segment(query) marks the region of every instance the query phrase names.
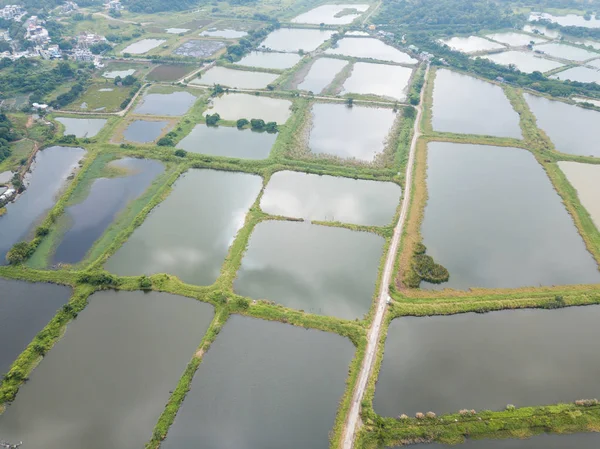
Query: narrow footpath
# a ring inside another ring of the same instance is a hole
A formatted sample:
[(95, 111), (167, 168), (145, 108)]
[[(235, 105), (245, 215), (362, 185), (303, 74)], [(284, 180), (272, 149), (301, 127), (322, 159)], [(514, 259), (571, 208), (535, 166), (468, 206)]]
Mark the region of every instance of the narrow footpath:
[[(385, 263), (379, 295), (377, 301), (376, 312), (369, 332), (365, 356), (353, 395), (350, 409), (343, 434), (342, 449), (352, 449), (355, 435), (361, 424), (360, 419), (360, 407), (374, 363), (387, 304), (389, 297), (389, 287), (400, 240), (406, 219), (410, 201), (414, 160), (417, 142), (420, 136), (420, 126), (425, 88), (425, 83), (421, 92), (414, 128), (414, 133), (410, 148), (409, 158), (406, 169), (406, 179), (399, 219), (396, 225)], [(426, 69), (425, 78), (427, 80), (429, 69), (429, 64)]]

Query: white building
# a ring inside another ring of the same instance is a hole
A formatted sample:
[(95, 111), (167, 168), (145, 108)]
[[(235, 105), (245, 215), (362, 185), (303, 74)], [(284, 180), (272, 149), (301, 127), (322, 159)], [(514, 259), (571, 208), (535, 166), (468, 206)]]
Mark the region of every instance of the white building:
[(1, 9), (0, 10), (0, 18), (8, 20), (21, 20), (22, 16), (26, 14), (26, 11), (19, 5), (8, 5)]
[(85, 62), (94, 62), (95, 58), (91, 51), (87, 49), (75, 49), (73, 53), (73, 57), (76, 61)]
[(103, 36), (91, 33), (82, 33), (77, 37), (78, 41), (78, 46), (86, 48), (92, 45), (103, 42), (107, 42), (107, 39)]
[(123, 9), (123, 5), (121, 4), (120, 0), (110, 0), (105, 4), (105, 8), (109, 10), (110, 11), (114, 10), (115, 11), (120, 11)]

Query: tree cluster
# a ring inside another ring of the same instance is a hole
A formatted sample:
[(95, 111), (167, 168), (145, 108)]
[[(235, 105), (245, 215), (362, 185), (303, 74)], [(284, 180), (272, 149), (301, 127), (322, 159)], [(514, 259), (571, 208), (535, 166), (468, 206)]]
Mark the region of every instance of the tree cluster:
[(0, 163), (11, 155), (11, 149), (9, 143), (17, 138), (17, 137), (12, 126), (12, 124), (6, 115), (0, 112)]

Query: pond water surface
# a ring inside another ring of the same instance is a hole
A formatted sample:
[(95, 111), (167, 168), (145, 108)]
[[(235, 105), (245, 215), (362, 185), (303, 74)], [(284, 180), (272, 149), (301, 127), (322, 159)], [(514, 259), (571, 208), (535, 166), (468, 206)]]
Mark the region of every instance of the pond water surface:
[(78, 138), (91, 138), (97, 135), (99, 131), (103, 128), (107, 121), (106, 119), (86, 119), (80, 118), (58, 117), (55, 119), (66, 127), (65, 128), (64, 135), (74, 135)]
[(293, 67), (295, 65), (301, 60), (301, 56), (297, 54), (291, 53), (267, 52), (254, 51), (244, 56), (237, 64), (245, 66), (281, 70)]
[(600, 203), (598, 200), (598, 195), (600, 192), (600, 165), (563, 161), (559, 161), (558, 164), (560, 168), (564, 173), (571, 184), (576, 189), (580, 201), (588, 212), (595, 223), (597, 228), (600, 229)]
[(563, 71), (549, 77), (554, 79), (576, 81), (584, 83), (600, 83), (600, 70), (581, 66), (577, 66)]
[(180, 377), (197, 348), (213, 316), (212, 307), (192, 299), (154, 292), (123, 292), (108, 291), (93, 294), (87, 307), (68, 327), (64, 336), (31, 374), (30, 379), (20, 390), (16, 400), (0, 417), (0, 435), (10, 441), (22, 441), (32, 448), (57, 449), (104, 449), (108, 447), (124, 449), (140, 449), (151, 437), (153, 429)]
[(225, 42), (213, 40), (205, 40), (193, 39), (187, 41), (173, 51), (173, 54), (181, 56), (200, 58), (206, 58), (214, 54), (221, 49), (225, 48), (226, 44)]
[(528, 32), (534, 34), (538, 34), (545, 37), (553, 39), (560, 37), (560, 32), (556, 30), (550, 29), (544, 26), (532, 25), (528, 24), (523, 27), (523, 31)]
[(126, 141), (138, 143), (147, 143), (154, 142), (163, 132), (165, 128), (170, 122), (164, 121), (158, 121), (136, 120), (129, 125), (123, 132), (123, 136)]
[(454, 50), (466, 53), (473, 53), (485, 51), (504, 49), (506, 48), (504, 45), (488, 40), (478, 36), (460, 37), (457, 36), (442, 42)]
[(347, 37), (338, 41), (336, 47), (327, 49), (324, 53), (360, 58), (367, 58), (385, 61), (409, 64), (416, 64), (418, 61), (407, 54), (391, 46), (384, 43), (378, 39), (373, 38)]
[(468, 440), (463, 444), (455, 446), (450, 446), (439, 444), (432, 444), (418, 445), (419, 449), (567, 449), (571, 448), (584, 449), (597, 449), (600, 444), (600, 436), (596, 432), (567, 435), (548, 434), (538, 435), (525, 440), (515, 439), (489, 440)]
[(592, 15), (590, 20), (586, 20), (583, 16), (574, 14), (568, 14), (560, 16), (547, 13), (542, 13), (532, 12), (529, 18), (530, 21), (541, 19), (545, 19), (558, 24), (562, 26), (576, 26), (588, 28), (600, 28), (600, 20), (594, 15)]
[[(318, 24), (322, 23), (332, 25), (337, 25), (350, 24), (364, 12), (368, 10), (369, 6), (368, 4), (330, 4), (319, 6), (299, 15), (290, 21), (294, 23)], [(353, 14), (340, 14), (345, 10), (356, 10)]]
[[(537, 120), (537, 124), (548, 136), (552, 141), (557, 151), (565, 153), (586, 156), (600, 157), (600, 148), (595, 127), (600, 119), (600, 112), (532, 95), (524, 93), (524, 98)], [(558, 122), (562, 126), (557, 126)]]
[(234, 285), (235, 290), (238, 294), (256, 299), (271, 300), (288, 307), (320, 315), (328, 315), (346, 319), (362, 318), (369, 310), (375, 290), (379, 264), (383, 253), (384, 239), (372, 233), (352, 231), (344, 228), (313, 225), (305, 222), (267, 221), (258, 224), (252, 234)]
[(220, 66), (216, 66), (203, 73), (201, 78), (195, 78), (190, 84), (206, 85), (211, 86), (215, 84), (234, 88), (251, 89), (264, 89), (279, 77), (279, 75), (271, 73), (247, 71), (248, 70), (236, 70)]
[(7, 373), (11, 365), (33, 339), (49, 322), (60, 308), (69, 301), (72, 291), (69, 287), (40, 283), (31, 283), (0, 278), (0, 342), (0, 373)]
[(134, 69), (129, 69), (125, 70), (116, 70), (104, 72), (102, 76), (109, 79), (114, 79), (118, 76), (122, 78), (124, 78), (129, 75), (133, 75), (134, 74), (136, 70)]
[(468, 134), (488, 135), (502, 137), (511, 137), (520, 139), (522, 137), (518, 115), (513, 109), (501, 87), (484, 81), (448, 70), (443, 69), (436, 72), (433, 94), (432, 121), (433, 129), (437, 131)]
[(333, 80), (338, 73), (348, 64), (348, 61), (330, 58), (322, 58), (317, 59), (312, 65), (301, 83), (298, 84), (297, 88), (306, 91), (311, 91), (316, 94), (320, 94)]
[(5, 255), (15, 243), (27, 239), (35, 226), (42, 220), (48, 210), (53, 207), (57, 196), (66, 183), (68, 177), (74, 170), (85, 154), (85, 150), (80, 148), (62, 147), (55, 146), (42, 150), (37, 153), (32, 173), (29, 177), (29, 184), (27, 190), (13, 203), (6, 204), (7, 213), (0, 217), (0, 265), (5, 264)]
[(248, 159), (264, 159), (268, 157), (277, 137), (277, 133), (255, 132), (248, 129), (242, 130), (231, 127), (220, 126), (216, 127), (203, 124), (199, 124), (191, 131), (189, 135), (182, 139), (177, 146), (189, 152), (218, 156), (230, 157)]
[(242, 31), (230, 29), (224, 29), (222, 30), (208, 30), (201, 33), (200, 35), (206, 37), (218, 37), (230, 39), (235, 39), (243, 37), (249, 34), (245, 31)]
[(308, 52), (314, 51), (322, 44), (330, 38), (334, 32), (326, 30), (291, 28), (279, 28), (269, 34), (266, 38), (259, 46), (277, 51), (288, 52), (297, 52), (301, 50)]
[[(100, 237), (124, 208), (132, 201), (141, 195), (164, 170), (164, 166), (159, 161), (130, 158), (125, 158), (109, 163), (114, 167), (125, 171), (125, 176), (109, 178), (100, 178), (94, 181), (85, 200), (66, 209), (65, 213), (69, 223), (69, 227), (63, 239), (57, 248), (53, 257), (53, 263), (76, 263), (82, 260), (95, 241)], [(98, 207), (99, 203), (103, 207)]]
[(426, 288), (448, 288), (465, 289), (470, 287), (503, 288), (573, 284), (588, 284), (600, 282), (600, 273), (595, 262), (585, 246), (572, 220), (542, 167), (528, 151), (514, 148), (436, 142), (428, 144), (427, 175), (428, 198), (421, 230), (428, 254), (449, 270), (451, 280), (438, 286), (424, 284)]
[(139, 41), (131, 44), (124, 49), (123, 49), (121, 53), (139, 54), (143, 54), (163, 44), (167, 40), (161, 39), (143, 39)]
[(551, 60), (543, 58), (537, 54), (530, 52), (514, 51), (509, 51), (487, 55), (484, 57), (498, 64), (507, 66), (511, 64), (515, 65), (518, 70), (527, 73), (531, 73), (535, 71), (539, 71), (543, 73), (557, 68), (563, 66), (564, 64)]
[(344, 392), (347, 372), (355, 350), (350, 341), (338, 335), (235, 315), (230, 317), (203, 360), (166, 440), (160, 445), (165, 449), (230, 449), (236, 447), (268, 449), (295, 448), (329, 449), (329, 431), (333, 426), (338, 405)]
[(266, 188), (260, 204), (263, 211), (272, 215), (278, 215), (309, 220), (336, 221), (361, 225), (384, 226), (390, 224), (400, 200), (401, 188), (396, 184), (389, 182), (380, 182), (329, 176), (323, 176), (290, 171), (282, 171), (273, 174)]
[(184, 174), (173, 186), (173, 190), (166, 200), (156, 207), (140, 227), (135, 230), (128, 240), (106, 263), (106, 269), (123, 276), (160, 273), (167, 273), (177, 276), (184, 282), (200, 285), (210, 285), (216, 281), (229, 247), (244, 222), (247, 211), (255, 200), (262, 186), (262, 179), (258, 176), (240, 173), (193, 169)]
[(600, 53), (595, 53), (581, 48), (559, 43), (550, 43), (546, 44), (534, 45), (534, 50), (539, 50), (553, 57), (575, 61), (582, 61), (598, 57)]
[(218, 113), (222, 119), (235, 121), (242, 118), (250, 119), (255, 118), (259, 118), (267, 122), (273, 121), (283, 125), (291, 115), (291, 110), (292, 102), (288, 100), (267, 97), (262, 95), (236, 94), (225, 94), (213, 99), (212, 108), (208, 109), (205, 113)]
[(144, 95), (141, 102), (139, 103), (134, 112), (138, 114), (142, 114), (162, 116), (179, 116), (185, 114), (196, 101), (196, 96), (188, 92), (182, 91), (178, 91), (168, 94), (148, 93)]
[[(364, 161), (370, 162), (385, 149), (385, 145), (396, 117), (392, 109), (357, 106), (349, 107), (344, 104), (318, 103), (312, 106), (312, 127), (309, 134), (308, 145), (311, 153), (337, 156), (343, 158), (353, 158)], [(340, 135), (339, 130), (345, 130)]]
[(572, 402), (578, 399), (596, 397), (600, 363), (595, 345), (590, 343), (600, 338), (600, 327), (596, 325), (600, 317), (600, 306), (588, 306), (549, 310), (520, 310), (493, 312), (485, 314), (468, 313), (450, 316), (406, 317), (394, 320), (390, 325), (385, 346), (385, 352), (374, 400), (375, 412), (385, 416), (396, 416), (402, 413), (412, 416), (417, 412), (433, 411), (438, 414), (457, 413), (460, 409), (501, 410), (511, 403), (517, 407), (551, 404), (559, 402)]
[(351, 75), (347, 78), (342, 87), (342, 94), (351, 93), (373, 95), (404, 101), (406, 98), (406, 90), (412, 74), (412, 69), (401, 66), (358, 62), (354, 64)]
[(169, 34), (181, 34), (190, 31), (190, 29), (184, 28), (169, 28), (164, 31)]
[(532, 42), (534, 43), (547, 42), (547, 40), (543, 38), (539, 37), (535, 37), (527, 34), (515, 32), (505, 32), (501, 33), (495, 33), (486, 35), (486, 37), (492, 40), (511, 46), (526, 46)]

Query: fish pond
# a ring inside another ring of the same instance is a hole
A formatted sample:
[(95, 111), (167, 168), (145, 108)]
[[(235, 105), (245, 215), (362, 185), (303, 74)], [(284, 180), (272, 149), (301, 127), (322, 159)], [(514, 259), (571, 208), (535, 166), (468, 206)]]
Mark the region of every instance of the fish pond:
[(215, 282), (219, 274), (230, 245), (244, 222), (247, 211), (254, 202), (262, 186), (262, 179), (258, 176), (241, 173), (192, 169), (180, 177), (174, 185), (170, 195), (152, 211), (141, 226), (135, 230), (128, 240), (106, 263), (106, 269), (123, 276), (162, 273), (166, 273), (178, 276), (184, 282), (199, 285), (209, 285)]
[(218, 84), (229, 87), (247, 89), (264, 89), (279, 77), (279, 75), (271, 73), (247, 71), (248, 70), (236, 70), (219, 66), (214, 66), (206, 72), (202, 74), (201, 78), (194, 79), (190, 84), (206, 85), (211, 86)]
[(163, 116), (179, 116), (185, 114), (195, 102), (197, 98), (191, 93), (184, 91), (177, 91), (168, 94), (154, 93), (146, 93), (136, 108), (134, 112), (140, 114)]
[(69, 301), (72, 291), (69, 287), (40, 283), (31, 283), (0, 278), (0, 342), (0, 373), (7, 373), (11, 365), (33, 339), (50, 321), (61, 307)]
[(375, 95), (381, 97), (403, 101), (406, 99), (406, 92), (412, 73), (412, 69), (402, 66), (366, 63), (362, 62), (356, 62), (353, 67), (351, 75), (347, 78), (342, 87), (342, 94), (354, 93), (356, 94)]
[(253, 95), (235, 93), (237, 94), (225, 94), (213, 99), (211, 108), (206, 111), (208, 113), (218, 113), (222, 119), (235, 121), (242, 118), (249, 120), (253, 118), (262, 119), (266, 122), (273, 121), (283, 125), (291, 115), (292, 101), (276, 98), (271, 98), (263, 95), (259, 96)]
[(506, 47), (503, 45), (478, 36), (470, 36), (468, 37), (452, 37), (452, 38), (442, 42), (451, 48), (451, 49), (465, 53), (474, 53), (486, 51), (505, 49)]
[(595, 432), (568, 435), (550, 434), (539, 435), (526, 439), (517, 439), (467, 440), (464, 444), (450, 446), (439, 444), (430, 444), (420, 445), (418, 449), (565, 449), (569, 448), (586, 449), (596, 449), (600, 444), (600, 435)]
[[(537, 120), (537, 125), (546, 133), (553, 143), (557, 151), (569, 154), (600, 157), (600, 148), (595, 130), (595, 126), (600, 118), (600, 112), (536, 96), (529, 94), (524, 94), (524, 98)], [(555, 126), (558, 122), (562, 126)]]
[(107, 121), (106, 119), (89, 119), (81, 118), (57, 117), (56, 121), (60, 122), (65, 128), (64, 135), (73, 135), (78, 138), (91, 138), (97, 135), (99, 131), (103, 128)]
[(127, 69), (125, 70), (118, 70), (108, 71), (104, 72), (102, 76), (109, 79), (114, 79), (118, 77), (124, 78), (135, 73), (136, 69)]
[(332, 221), (371, 226), (385, 226), (390, 224), (400, 200), (401, 190), (399, 185), (389, 182), (379, 182), (339, 177), (318, 175), (289, 171), (281, 171), (272, 175), (260, 203), (262, 210), (269, 214), (309, 220)]
[(532, 52), (514, 51), (510, 51), (485, 55), (485, 58), (499, 64), (507, 66), (513, 64), (520, 72), (530, 73), (538, 71), (543, 73), (563, 66), (564, 64), (552, 60), (546, 59)]
[(225, 42), (214, 40), (207, 40), (193, 39), (187, 41), (173, 51), (174, 55), (199, 58), (206, 58), (211, 56), (220, 50), (225, 48), (226, 44)]
[(328, 4), (319, 6), (299, 15), (291, 20), (292, 23), (319, 24), (323, 23), (329, 25), (342, 25), (349, 24), (359, 17), (368, 10), (369, 6), (368, 4)]
[(123, 49), (121, 53), (138, 54), (143, 54), (148, 52), (161, 45), (167, 41), (163, 39), (143, 39), (129, 45)]
[(531, 13), (529, 20), (531, 21), (541, 19), (548, 20), (554, 23), (557, 23), (562, 26), (575, 26), (589, 28), (600, 28), (600, 21), (595, 15), (591, 15), (590, 20), (586, 20), (584, 16), (575, 14), (558, 15), (554, 15), (547, 13)]
[(600, 336), (600, 329), (596, 324), (600, 316), (600, 306), (585, 306), (558, 310), (528, 309), (475, 314), (471, 313), (450, 316), (406, 317), (393, 320), (388, 331), (383, 361), (375, 393), (374, 408), (377, 413), (386, 416), (396, 416), (402, 413), (413, 416), (417, 412), (433, 411), (438, 414), (455, 413), (462, 409), (488, 410), (503, 410), (508, 403), (518, 407), (542, 405), (595, 397), (597, 390), (597, 375), (600, 370), (600, 363), (594, 343)]
[[(53, 263), (66, 263), (73, 264), (81, 261), (95, 242), (126, 207), (132, 201), (139, 197), (164, 170), (164, 165), (157, 161), (129, 158), (126, 158), (109, 163), (109, 168), (117, 171), (122, 176), (98, 178), (90, 186), (88, 195), (82, 202), (72, 205), (65, 210), (64, 225), (65, 230), (64, 237), (57, 247), (53, 257)], [(102, 203), (102, 207), (97, 206)]]
[(339, 40), (334, 48), (327, 49), (324, 53), (359, 58), (366, 58), (385, 61), (408, 64), (416, 64), (418, 61), (407, 54), (375, 38), (346, 37)]
[(254, 51), (246, 55), (238, 62), (236, 64), (245, 66), (269, 69), (284, 70), (292, 67), (298, 63), (301, 59), (300, 55), (293, 53), (265, 52)]
[(443, 69), (436, 72), (433, 94), (432, 119), (432, 126), (435, 131), (505, 137), (522, 138), (518, 115), (513, 109), (501, 87), (484, 81), (448, 70)]
[(549, 77), (551, 78), (561, 80), (567, 80), (580, 82), (585, 83), (600, 83), (600, 70), (581, 66), (576, 66), (560, 72)]
[(502, 288), (600, 283), (600, 273), (597, 265), (585, 246), (572, 220), (542, 167), (529, 151), (513, 148), (436, 142), (428, 144), (427, 179), (428, 198), (421, 230), (427, 253), (449, 270), (450, 280), (442, 285), (424, 284), (425, 288), (445, 288), (466, 289), (471, 287)]
[(334, 32), (326, 30), (291, 28), (279, 28), (269, 34), (266, 38), (259, 46), (276, 51), (287, 52), (297, 52), (301, 50), (305, 52), (310, 52), (315, 50), (332, 36)]
[(276, 133), (256, 132), (248, 129), (242, 130), (233, 127), (217, 126), (209, 126), (202, 124), (198, 124), (187, 136), (180, 141), (177, 147), (192, 153), (197, 153), (218, 156), (247, 159), (264, 159), (268, 157), (277, 137)]
[(504, 32), (502, 33), (495, 33), (486, 35), (487, 38), (500, 43), (505, 44), (509, 46), (526, 46), (533, 42), (534, 43), (548, 42), (544, 38), (532, 36), (527, 34), (515, 32)]
[(600, 165), (579, 163), (566, 161), (560, 161), (557, 163), (571, 184), (577, 191), (578, 196), (581, 203), (588, 212), (595, 223), (597, 228), (600, 229), (600, 203), (598, 200), (598, 192), (600, 192)]
[(0, 219), (0, 264), (4, 264), (6, 254), (14, 244), (28, 238), (36, 225), (42, 220), (48, 210), (53, 207), (59, 193), (66, 184), (69, 176), (75, 170), (86, 151), (80, 148), (62, 147), (54, 146), (38, 152), (31, 173), (28, 177), (28, 186), (24, 193), (20, 195), (16, 202), (5, 205), (7, 212)]
[(163, 64), (154, 68), (146, 77), (148, 80), (155, 81), (175, 81), (180, 79), (192, 71), (195, 67), (190, 65), (180, 64)]
[(543, 26), (527, 24), (523, 27), (523, 31), (534, 34), (546, 37), (551, 39), (555, 39), (560, 37), (560, 32)]
[(320, 57), (311, 66), (301, 83), (298, 84), (297, 88), (306, 91), (310, 91), (316, 94), (320, 94), (327, 86), (329, 86), (339, 72), (347, 66), (348, 61), (337, 59)]
[(10, 441), (22, 441), (32, 448), (56, 449), (73, 448), (100, 449), (111, 447), (123, 449), (139, 449), (150, 439), (155, 425), (188, 363), (193, 356), (213, 316), (212, 307), (192, 299), (155, 292), (127, 292), (105, 291), (91, 296), (87, 307), (67, 328), (64, 336), (44, 358), (30, 376), (30, 380), (20, 389), (16, 400), (0, 417), (0, 435)]
[(353, 231), (344, 228), (314, 225), (306, 222), (276, 221), (264, 221), (255, 226), (234, 285), (236, 293), (253, 298), (274, 301), (285, 306), (311, 313), (352, 320), (356, 318), (362, 319), (369, 310), (375, 290), (379, 265), (383, 252), (384, 239), (372, 233)]
[[(311, 113), (312, 123), (308, 139), (308, 148), (312, 153), (343, 158), (351, 158), (372, 163), (379, 154), (385, 150), (389, 135), (397, 116), (392, 109), (361, 106), (348, 107), (344, 104), (316, 103), (312, 107)], [(341, 135), (338, 130), (345, 130)]]
[(170, 122), (164, 121), (134, 120), (123, 132), (124, 140), (137, 143), (147, 143), (154, 142), (164, 131)]
[(346, 377), (355, 349), (350, 341), (336, 334), (234, 315), (230, 317), (204, 358), (166, 439), (160, 446), (164, 449), (228, 449), (235, 447), (274, 449), (285, 447), (320, 449), (329, 449), (329, 433), (334, 424), (338, 404), (344, 393)]
[(243, 37), (249, 34), (245, 31), (241, 31), (232, 29), (224, 29), (220, 30), (207, 30), (199, 34), (204, 37), (217, 37), (229, 39), (235, 39)]
[(553, 57), (567, 60), (578, 61), (583, 61), (599, 57), (600, 53), (592, 52), (581, 48), (559, 43), (549, 43), (547, 44), (535, 45), (533, 50), (541, 51), (546, 54)]

